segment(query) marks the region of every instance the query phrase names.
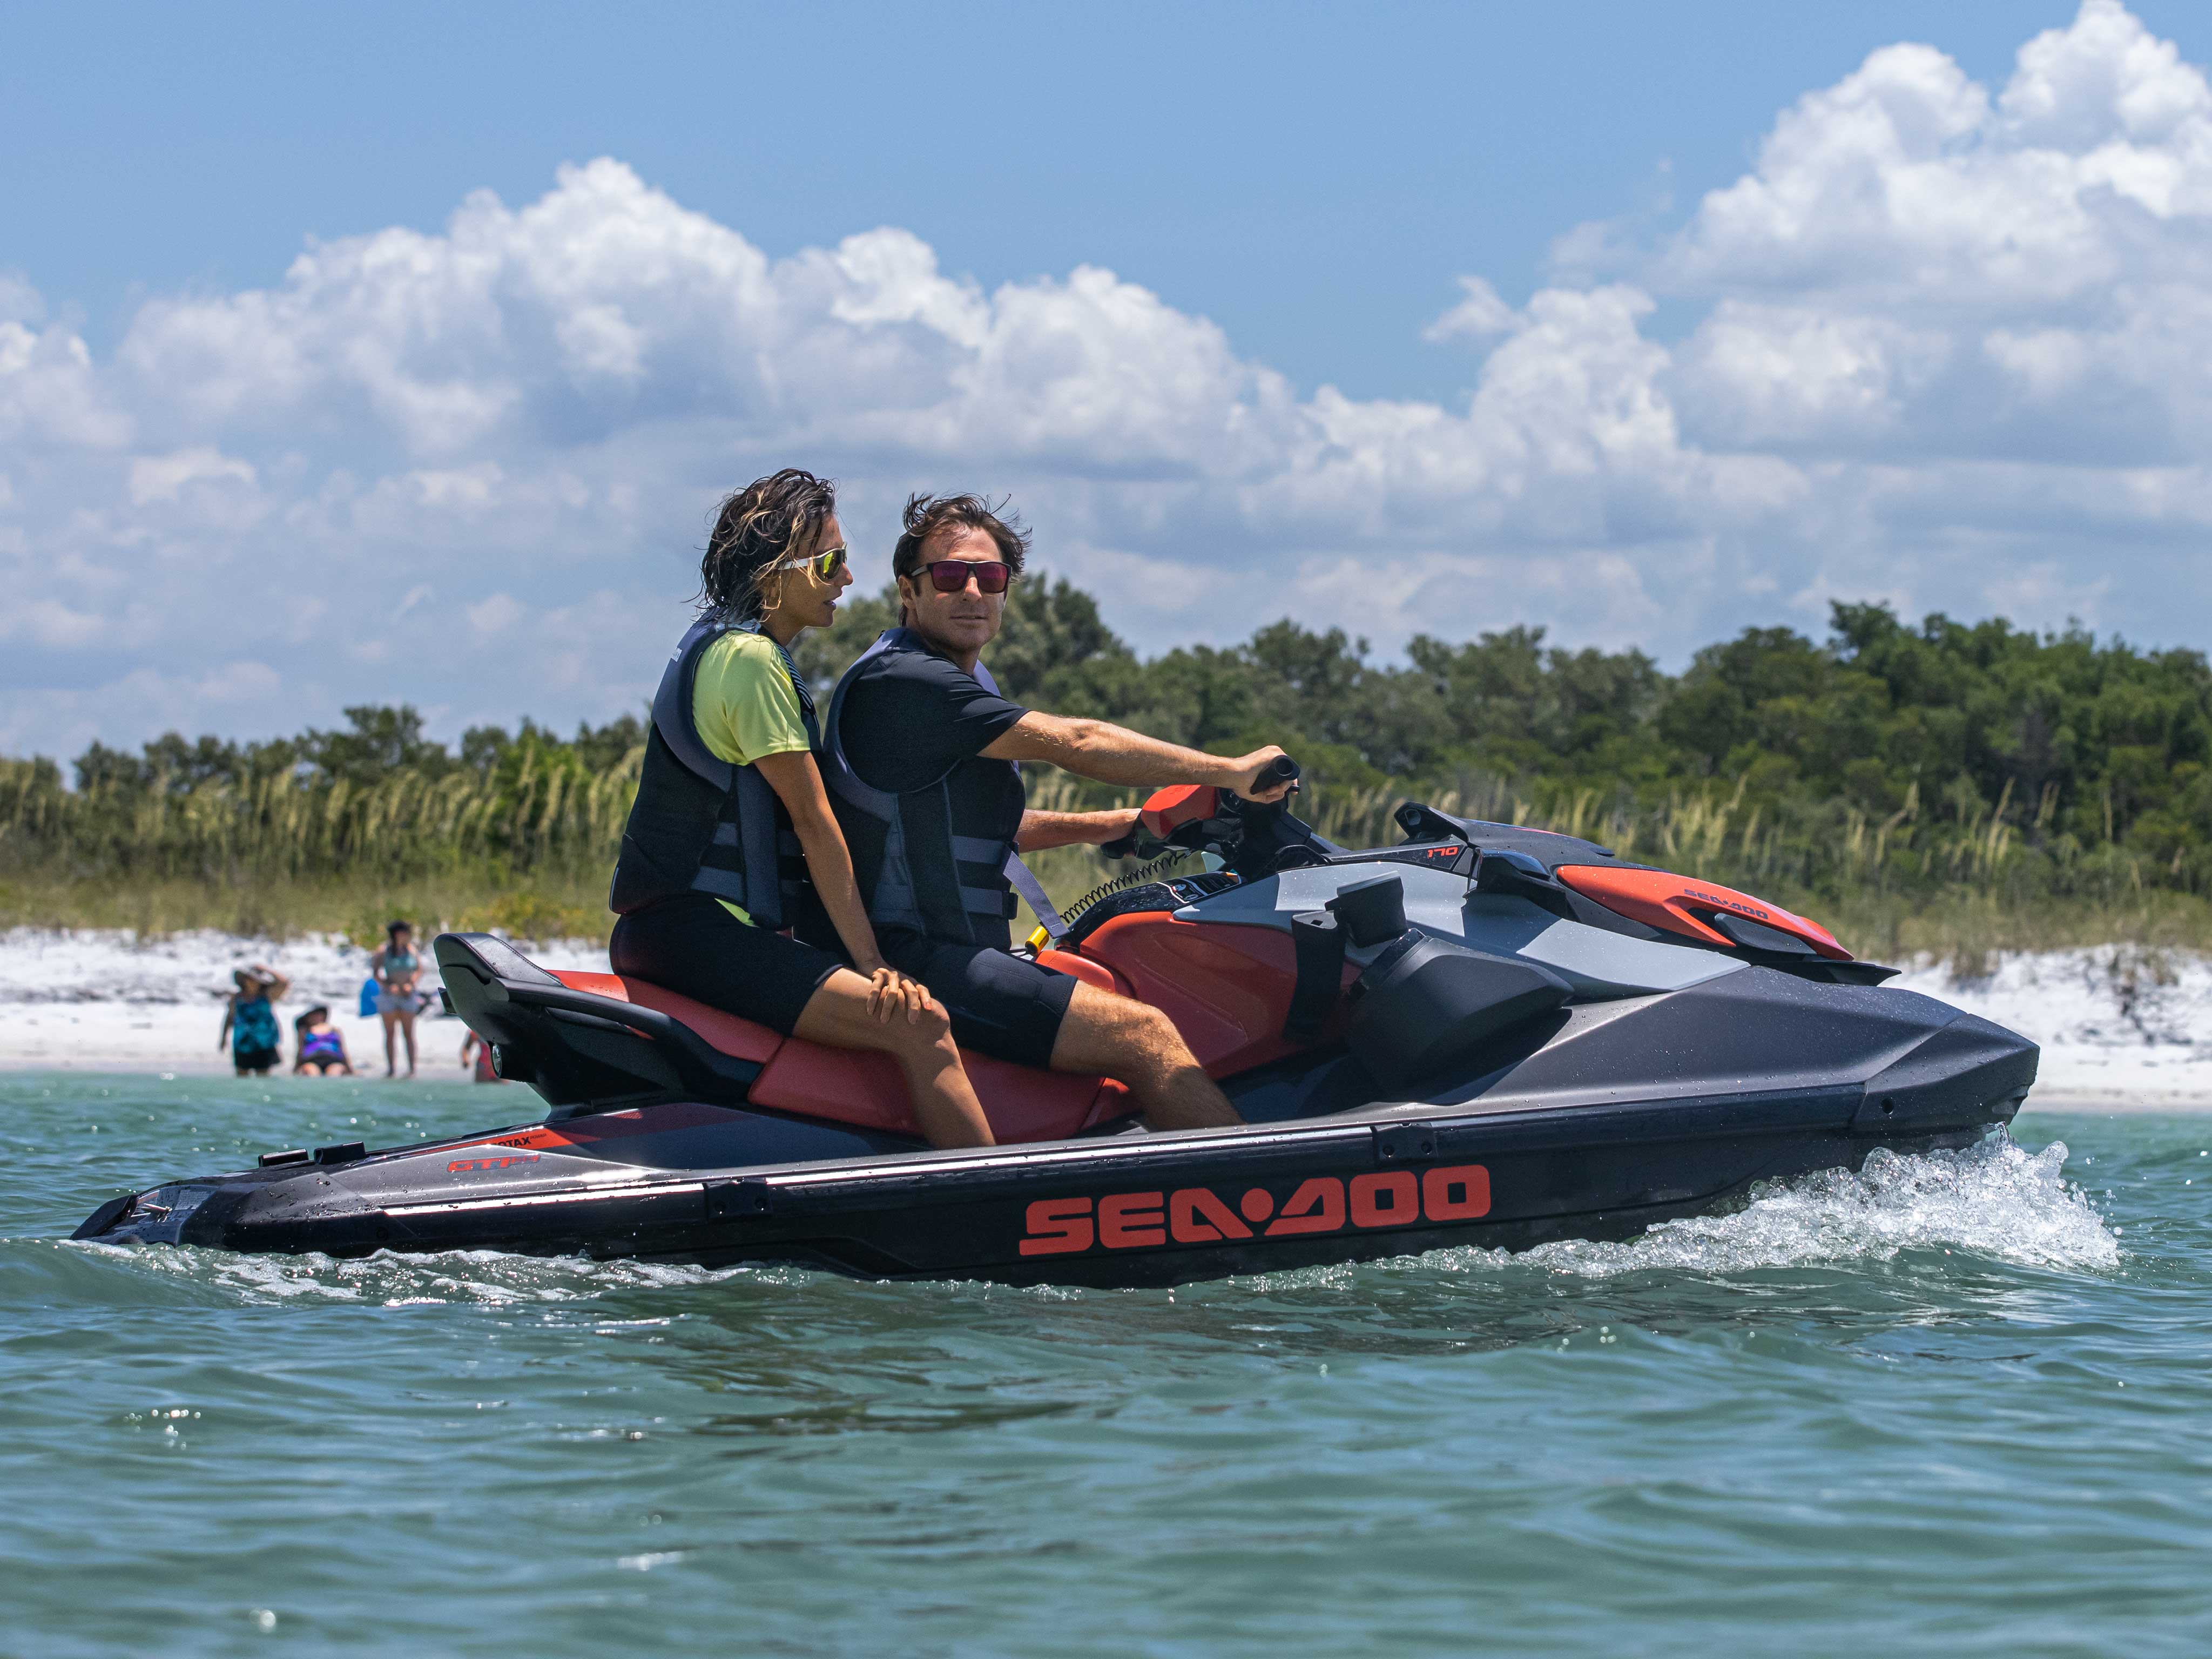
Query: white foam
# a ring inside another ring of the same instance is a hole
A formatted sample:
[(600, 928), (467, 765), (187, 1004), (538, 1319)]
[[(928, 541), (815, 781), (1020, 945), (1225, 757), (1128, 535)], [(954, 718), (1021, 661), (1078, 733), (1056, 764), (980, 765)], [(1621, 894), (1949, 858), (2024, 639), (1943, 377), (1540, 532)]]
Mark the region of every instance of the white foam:
[(1423, 1266), (1463, 1270), (1508, 1263), (1595, 1278), (1656, 1270), (1721, 1274), (1785, 1266), (1887, 1261), (1909, 1250), (1963, 1252), (2027, 1266), (2103, 1270), (2118, 1264), (2121, 1243), (2081, 1188), (2062, 1178), (2068, 1148), (2060, 1141), (2033, 1154), (2001, 1133), (1965, 1150), (1909, 1156), (1876, 1148), (1860, 1171), (1829, 1170), (1763, 1188), (1737, 1212), (1666, 1222), (1637, 1240), (1624, 1242), (1561, 1241), (1515, 1257), (1499, 1252), (1447, 1250), (1417, 1259)]
[(250, 1302), (325, 1301), (400, 1306), (465, 1304), (501, 1305), (574, 1303), (621, 1290), (682, 1288), (714, 1284), (741, 1276), (768, 1283), (781, 1283), (791, 1275), (781, 1270), (599, 1261), (574, 1256), (544, 1257), (476, 1250), (409, 1255), (383, 1250), (363, 1258), (339, 1259), (316, 1253), (291, 1255), (240, 1255), (191, 1248), (94, 1245), (88, 1247), (120, 1255), (147, 1269), (201, 1280), (237, 1293)]

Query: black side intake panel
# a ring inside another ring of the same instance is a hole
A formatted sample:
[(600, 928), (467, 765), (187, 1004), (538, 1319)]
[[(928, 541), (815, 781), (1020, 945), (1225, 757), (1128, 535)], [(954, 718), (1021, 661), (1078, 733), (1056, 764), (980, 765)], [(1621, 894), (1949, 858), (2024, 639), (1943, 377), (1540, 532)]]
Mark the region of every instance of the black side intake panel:
[(1326, 911), (1334, 915), (1353, 946), (1363, 948), (1384, 943), (1406, 933), (1403, 881), (1396, 874), (1376, 877), (1348, 884), (1325, 904)]
[(1540, 966), (1518, 958), (1477, 951), (1413, 930), (1380, 953), (1362, 975), (1352, 994), (1355, 1000), (1346, 1037), (1352, 1054), (1378, 1082), (1389, 1088), (1401, 1088), (1456, 1062), (1474, 1057), (1490, 1040), (1561, 1006), (1572, 992), (1567, 981)]

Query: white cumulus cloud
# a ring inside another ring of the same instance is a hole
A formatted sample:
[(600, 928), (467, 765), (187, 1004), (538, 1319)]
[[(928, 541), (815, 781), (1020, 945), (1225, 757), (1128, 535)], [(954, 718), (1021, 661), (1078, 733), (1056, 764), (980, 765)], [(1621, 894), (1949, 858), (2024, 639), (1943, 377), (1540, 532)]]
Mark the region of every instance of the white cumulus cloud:
[(361, 701), (413, 700), (452, 728), (480, 720), (606, 718), (641, 705), (682, 617), (714, 501), (755, 474), (793, 463), (836, 475), (864, 580), (880, 580), (899, 502), (915, 488), (1010, 492), (1037, 531), (1040, 563), (1090, 584), (1139, 646), (1237, 639), (1280, 614), (1364, 634), (1389, 652), (1421, 629), (1450, 635), (1536, 621), (1565, 639), (1681, 654), (1752, 621), (1820, 628), (1829, 599), (1869, 597), (2052, 625), (2071, 614), (2160, 643), (2203, 638), (2212, 607), (2200, 546), (2211, 526), (2212, 89), (2115, 0), (2088, 0), (2072, 23), (2027, 41), (2004, 84), (1984, 87), (1931, 47), (1896, 45), (1779, 112), (1747, 173), (1687, 207), (1674, 231), (1587, 226), (1562, 235), (1563, 269), (1604, 265), (1510, 304), (1477, 272), (1426, 332), (1468, 374), (1464, 392), (1440, 402), (1301, 392), (1210, 321), (1101, 264), (988, 289), (947, 272), (936, 248), (894, 227), (777, 258), (608, 157), (566, 168), (535, 202), (470, 194), (438, 232), (392, 228), (311, 244), (267, 287), (149, 300), (100, 357), (21, 277), (0, 276), (0, 750), (58, 751), (185, 729), (285, 730)]

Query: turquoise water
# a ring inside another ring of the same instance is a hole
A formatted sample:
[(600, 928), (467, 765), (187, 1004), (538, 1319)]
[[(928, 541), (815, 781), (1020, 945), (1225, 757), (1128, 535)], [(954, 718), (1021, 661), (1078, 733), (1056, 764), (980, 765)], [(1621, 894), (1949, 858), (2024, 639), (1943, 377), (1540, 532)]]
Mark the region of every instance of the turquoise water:
[(470, 1255), (341, 1264), (58, 1243), (100, 1199), (161, 1176), (240, 1166), (258, 1149), (351, 1138), (375, 1144), (532, 1115), (522, 1091), (453, 1086), (16, 1076), (0, 1078), (0, 1543), (8, 1579), (0, 1650), (33, 1654), (305, 1652), (923, 1654), (2203, 1652), (2212, 1632), (2211, 1117), (2031, 1116), (2012, 1143), (1801, 1183), (1726, 1218), (1679, 1224), (1635, 1245), (1564, 1245), (1513, 1260), (1476, 1252), (1159, 1291), (1077, 1293), (854, 1283), (794, 1270), (709, 1272)]

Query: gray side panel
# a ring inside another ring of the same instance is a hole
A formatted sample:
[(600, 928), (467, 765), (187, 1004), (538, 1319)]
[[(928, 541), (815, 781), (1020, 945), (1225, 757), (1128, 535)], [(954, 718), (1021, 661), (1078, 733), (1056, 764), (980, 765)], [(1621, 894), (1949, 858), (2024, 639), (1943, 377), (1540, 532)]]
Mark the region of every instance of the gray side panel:
[(1471, 894), (1467, 878), (1411, 865), (1363, 864), (1299, 868), (1228, 890), (1175, 913), (1182, 920), (1289, 928), (1291, 915), (1320, 908), (1346, 884), (1377, 875), (1397, 875), (1402, 879), (1407, 921), (1434, 936), (1495, 953), (1522, 957), (1567, 979), (1578, 1000), (1598, 1000), (1683, 989), (1741, 971), (1748, 964), (1717, 952), (1635, 939), (1558, 917), (1522, 898), (1498, 894)]
[(1944, 1077), (1963, 1068), (1944, 1063), (1948, 1028), (1966, 1021), (1977, 1038), (1971, 1067), (1986, 1070), (1997, 1093), (2015, 1093), (2033, 1076), (2034, 1045), (1930, 998), (1888, 988), (1825, 985), (1747, 964), (1741, 974), (1674, 993), (1573, 1008), (1540, 1049), (1468, 1085), (1431, 1096), (1431, 1102), (1499, 1110), (1859, 1085), (1894, 1074), (1906, 1057), (1924, 1050)]

